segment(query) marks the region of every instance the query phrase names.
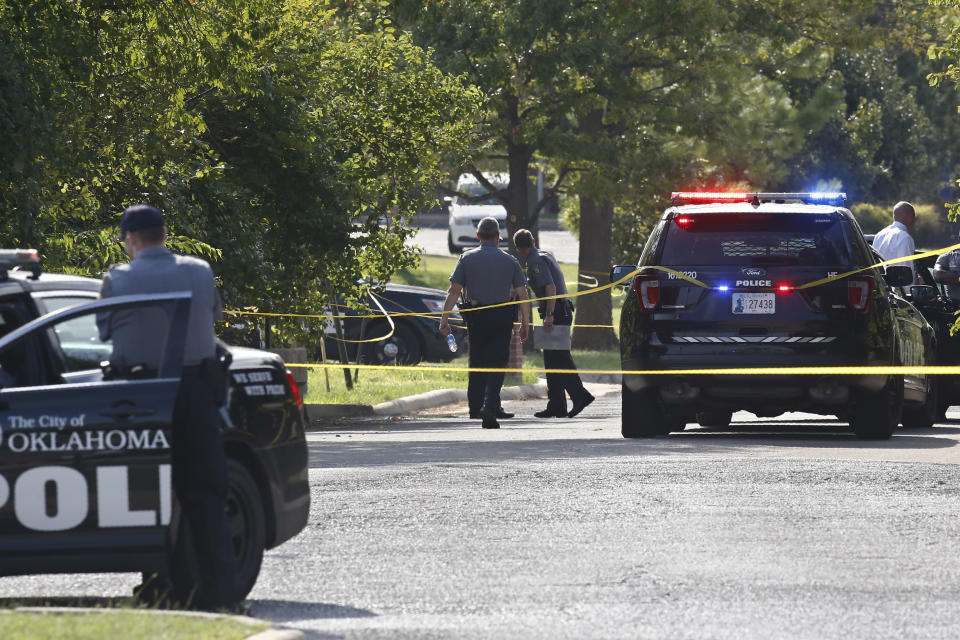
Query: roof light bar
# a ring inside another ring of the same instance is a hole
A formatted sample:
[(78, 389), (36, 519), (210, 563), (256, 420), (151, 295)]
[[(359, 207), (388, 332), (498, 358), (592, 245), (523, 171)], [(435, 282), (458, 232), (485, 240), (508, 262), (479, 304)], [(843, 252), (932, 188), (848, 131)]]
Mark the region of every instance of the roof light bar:
[(756, 204), (763, 202), (783, 202), (798, 201), (810, 204), (842, 205), (846, 203), (846, 193), (842, 192), (687, 192), (671, 192), (671, 200), (673, 204), (701, 204), (716, 203), (749, 202)]

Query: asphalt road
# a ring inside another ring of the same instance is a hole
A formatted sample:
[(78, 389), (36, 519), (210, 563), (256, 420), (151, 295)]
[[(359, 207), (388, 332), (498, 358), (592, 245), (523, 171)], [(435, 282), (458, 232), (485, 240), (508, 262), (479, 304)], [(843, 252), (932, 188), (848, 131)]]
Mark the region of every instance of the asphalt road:
[[(954, 422), (928, 430), (900, 431), (889, 442), (867, 443), (854, 440), (841, 424), (801, 414), (759, 421), (744, 413), (735, 417), (737, 429), (722, 432), (697, 429), (652, 440), (623, 441), (619, 433), (619, 394), (601, 397), (577, 419), (544, 421), (515, 417), (493, 432), (449, 409), (397, 420), (357, 422), (309, 435), (313, 504), (309, 527), (295, 539), (268, 554), (251, 600), (252, 614), (304, 630), (310, 638), (953, 638), (960, 635), (959, 429)], [(138, 581), (136, 575), (49, 576), (0, 579), (0, 598), (123, 595)], [(529, 417), (544, 400), (508, 403), (507, 408)]]

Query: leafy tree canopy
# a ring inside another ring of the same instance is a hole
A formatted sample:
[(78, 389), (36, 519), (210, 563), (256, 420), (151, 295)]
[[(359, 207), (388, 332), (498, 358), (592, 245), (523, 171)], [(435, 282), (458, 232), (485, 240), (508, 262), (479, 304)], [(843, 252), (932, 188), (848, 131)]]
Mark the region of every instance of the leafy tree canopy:
[[(175, 2), (20, 0), (0, 2), (0, 128), (7, 141), (0, 164), (1, 245), (40, 248), (46, 267), (96, 275), (122, 255), (113, 239), (121, 210), (133, 202), (147, 202), (164, 209), (177, 247), (213, 258), (229, 306), (254, 306), (267, 311), (315, 312), (333, 292), (356, 292), (355, 281), (362, 276), (382, 281), (418, 258), (404, 242), (409, 232), (401, 222), (435, 201), (441, 156), (461, 153), (474, 122), (479, 95), (459, 79), (440, 71), (425, 52), (381, 15), (382, 5), (373, 1), (340, 11), (325, 2), (305, 0), (179, 0)], [(393, 221), (385, 230), (377, 222), (385, 218)]]

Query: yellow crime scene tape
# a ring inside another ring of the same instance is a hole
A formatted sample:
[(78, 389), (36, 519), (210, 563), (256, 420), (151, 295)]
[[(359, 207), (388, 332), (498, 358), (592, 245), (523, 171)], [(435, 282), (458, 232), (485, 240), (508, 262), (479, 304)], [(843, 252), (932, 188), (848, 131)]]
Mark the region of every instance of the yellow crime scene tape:
[[(667, 370), (615, 370), (496, 368), (440, 367), (425, 365), (380, 365), (337, 363), (290, 363), (288, 367), (373, 369), (396, 370), (414, 369), (419, 370), (431, 369), (448, 372), (463, 372), (512, 373), (516, 372), (651, 375), (775, 375), (780, 374), (803, 375), (850, 375), (854, 374), (877, 375), (921, 374), (926, 375), (960, 375), (960, 366), (860, 366), (838, 367), (779, 367)], [(461, 314), (477, 311), (538, 302), (553, 299), (569, 299), (599, 293), (620, 285), (646, 270), (656, 270), (671, 274), (694, 285), (710, 289), (710, 285), (679, 271), (659, 265), (638, 267), (617, 280), (605, 285), (586, 284), (587, 290), (523, 300), (516, 300), (458, 310)], [(229, 314), (312, 319), (341, 318), (387, 318), (392, 330), (386, 335), (364, 340), (339, 340), (352, 343), (378, 342), (393, 336), (394, 327), (390, 317), (421, 317), (440, 316), (444, 312), (404, 312), (388, 314), (381, 308), (382, 314), (359, 315), (274, 313), (234, 310), (225, 310)], [(960, 248), (960, 242), (944, 248), (889, 260), (792, 287), (798, 290), (824, 285), (868, 270), (938, 255)], [(597, 325), (575, 324), (570, 328), (612, 328), (612, 325)]]
[(408, 370), (412, 369), (422, 371), (427, 370), (448, 373), (461, 372), (502, 373), (538, 373), (617, 374), (655, 376), (732, 375), (896, 375), (922, 374), (927, 375), (960, 375), (960, 365), (946, 366), (863, 366), (785, 367), (729, 368), (701, 369), (676, 369), (672, 370), (656, 369), (641, 370), (510, 368), (453, 367), (428, 365), (381, 365), (342, 363), (337, 363), (287, 363), (287, 367), (330, 369)]

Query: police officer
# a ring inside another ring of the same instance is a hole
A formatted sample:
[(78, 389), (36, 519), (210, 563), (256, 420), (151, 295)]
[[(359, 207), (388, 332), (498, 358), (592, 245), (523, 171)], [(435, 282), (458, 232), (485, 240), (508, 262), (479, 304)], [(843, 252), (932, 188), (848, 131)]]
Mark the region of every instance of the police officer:
[(933, 273), (934, 280), (945, 285), (946, 292), (949, 298), (954, 301), (960, 302), (960, 249), (954, 249), (938, 256)]
[[(531, 231), (521, 228), (514, 235), (514, 243), (518, 253), (525, 262), (528, 280), (536, 298), (549, 298), (538, 303), (538, 312), (543, 321), (543, 330), (549, 333), (557, 326), (569, 327), (573, 320), (573, 305), (570, 299), (549, 297), (568, 293), (565, 281), (558, 263), (552, 254), (537, 249)], [(543, 349), (544, 366), (547, 370), (548, 403), (546, 409), (533, 414), (538, 418), (561, 417), (574, 417), (595, 399), (584, 387), (578, 373), (550, 373), (549, 370), (565, 369), (573, 371), (576, 367), (569, 349)], [(567, 393), (573, 402), (571, 410), (567, 412)]]
[[(529, 327), (529, 311), (524, 276), (517, 260), (499, 249), (499, 223), (494, 217), (485, 217), (478, 223), (477, 236), (481, 243), (479, 247), (463, 253), (450, 279), (451, 283), (444, 305), (439, 330), (445, 335), (449, 335), (448, 315), (464, 289), (467, 302), (460, 306), (467, 323), (469, 341), (469, 367), (474, 368), (505, 368), (508, 362), (511, 337), (517, 313), (516, 307), (521, 306), (520, 338), (525, 341)], [(468, 376), (468, 400), (471, 417), (480, 417), (483, 428), (498, 429), (497, 417), (505, 417), (500, 406), (500, 392), (504, 378), (504, 372), (490, 373), (471, 371)], [(470, 311), (474, 307), (480, 307), (508, 302), (513, 298), (522, 300), (522, 304)]]
[[(103, 278), (101, 297), (135, 294), (192, 291), (186, 335), (182, 377), (175, 403), (172, 424), (172, 472), (174, 489), (190, 529), (200, 582), (190, 604), (205, 608), (216, 608), (235, 604), (233, 544), (225, 512), (227, 472), (215, 390), (217, 385), (214, 377), (216, 346), (212, 323), (221, 316), (222, 305), (209, 264), (197, 258), (174, 255), (164, 247), (167, 232), (161, 212), (152, 206), (140, 204), (126, 208), (120, 222), (121, 239), (131, 262), (113, 267)], [(114, 311), (97, 318), (102, 340), (112, 339), (111, 366), (118, 377), (155, 375), (161, 354), (157, 347), (159, 323), (165, 322), (164, 315), (151, 311)], [(168, 576), (145, 577), (138, 594), (144, 598), (161, 597), (173, 587)], [(185, 562), (183, 553), (176, 553), (177, 562)], [(183, 567), (171, 566), (179, 575)]]

